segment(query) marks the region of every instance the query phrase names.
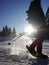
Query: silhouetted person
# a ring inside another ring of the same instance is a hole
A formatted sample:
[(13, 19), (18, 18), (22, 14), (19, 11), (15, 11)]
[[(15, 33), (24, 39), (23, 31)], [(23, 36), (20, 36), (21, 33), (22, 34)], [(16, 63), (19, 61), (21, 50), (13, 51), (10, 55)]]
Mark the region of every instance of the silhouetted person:
[[(30, 24), (32, 24), (33, 28), (34, 27), (38, 30), (37, 34), (37, 38), (36, 39), (30, 46), (31, 47), (26, 46), (31, 52), (32, 53), (36, 54), (38, 56), (42, 57), (46, 57), (47, 59), (47, 56), (42, 54), (42, 42), (44, 41), (46, 33), (44, 32), (47, 31), (43, 28), (45, 28), (45, 17), (43, 11), (41, 7), (41, 0), (36, 0), (32, 1), (29, 8), (27, 12), (28, 16), (28, 18), (27, 19)], [(37, 45), (37, 51), (36, 53), (35, 48)]]

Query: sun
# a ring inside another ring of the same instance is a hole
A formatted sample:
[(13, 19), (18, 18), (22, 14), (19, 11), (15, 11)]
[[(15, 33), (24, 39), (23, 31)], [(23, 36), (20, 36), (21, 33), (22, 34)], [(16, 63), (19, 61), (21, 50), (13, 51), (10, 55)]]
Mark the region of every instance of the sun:
[(25, 32), (30, 35), (32, 33), (37, 32), (36, 28), (35, 30), (31, 25), (29, 25), (25, 28)]

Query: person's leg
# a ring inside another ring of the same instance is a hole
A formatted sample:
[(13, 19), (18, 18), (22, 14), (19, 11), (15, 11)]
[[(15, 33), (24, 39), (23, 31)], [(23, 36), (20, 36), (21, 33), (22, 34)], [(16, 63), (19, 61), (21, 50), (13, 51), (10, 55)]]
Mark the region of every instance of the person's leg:
[(37, 47), (37, 53), (41, 54), (42, 52), (42, 43), (43, 41), (39, 39), (38, 38)]
[[(43, 54), (42, 53), (42, 44), (43, 40), (39, 39), (37, 39), (29, 46), (31, 47), (28, 47), (29, 50), (31, 54), (32, 54), (32, 53), (38, 57), (44, 58), (48, 58), (48, 56)], [(37, 45), (37, 53), (34, 48), (36, 47)]]
[(32, 45), (31, 43), (30, 47), (35, 48), (38, 42), (38, 39), (36, 39), (36, 41), (35, 39), (33, 43), (32, 41)]
[(37, 47), (37, 51), (36, 56), (42, 58), (48, 58), (48, 56), (43, 54), (42, 51), (42, 46), (43, 40), (39, 39), (38, 40)]
[(37, 39), (30, 45), (30, 47), (31, 49), (36, 47), (37, 45), (37, 53), (40, 53), (41, 55), (42, 51), (42, 44), (43, 40)]
[(29, 50), (30, 52), (36, 54), (35, 47), (36, 47), (38, 43), (38, 39), (36, 39), (30, 46), (26, 45), (26, 46)]

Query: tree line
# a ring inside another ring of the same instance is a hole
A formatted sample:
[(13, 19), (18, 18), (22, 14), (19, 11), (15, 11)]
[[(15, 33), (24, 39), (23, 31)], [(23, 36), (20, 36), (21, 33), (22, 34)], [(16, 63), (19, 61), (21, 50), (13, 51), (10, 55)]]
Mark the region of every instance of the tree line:
[(5, 24), (5, 28), (4, 25), (2, 31), (0, 31), (0, 37), (15, 37), (16, 35), (16, 31), (14, 27), (12, 31), (11, 28), (6, 25)]

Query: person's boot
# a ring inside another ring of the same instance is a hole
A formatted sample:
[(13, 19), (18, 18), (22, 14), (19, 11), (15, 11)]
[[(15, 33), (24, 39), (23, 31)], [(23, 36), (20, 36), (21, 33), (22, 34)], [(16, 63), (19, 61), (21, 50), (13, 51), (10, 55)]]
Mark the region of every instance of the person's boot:
[(35, 49), (31, 47), (30, 48), (27, 44), (26, 47), (31, 54), (35, 56), (36, 54)]
[(36, 56), (39, 58), (48, 58), (48, 56), (41, 53), (37, 53)]

